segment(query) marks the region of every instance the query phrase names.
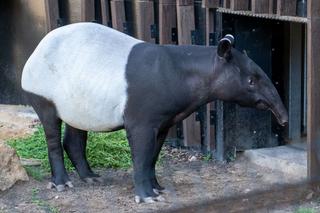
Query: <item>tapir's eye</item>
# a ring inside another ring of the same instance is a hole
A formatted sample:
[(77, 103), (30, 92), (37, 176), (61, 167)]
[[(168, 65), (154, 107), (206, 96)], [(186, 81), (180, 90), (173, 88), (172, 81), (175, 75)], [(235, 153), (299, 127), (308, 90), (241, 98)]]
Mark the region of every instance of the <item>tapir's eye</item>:
[(249, 78), (248, 81), (248, 82), (250, 86), (254, 86), (255, 84), (254, 79), (253, 78)]

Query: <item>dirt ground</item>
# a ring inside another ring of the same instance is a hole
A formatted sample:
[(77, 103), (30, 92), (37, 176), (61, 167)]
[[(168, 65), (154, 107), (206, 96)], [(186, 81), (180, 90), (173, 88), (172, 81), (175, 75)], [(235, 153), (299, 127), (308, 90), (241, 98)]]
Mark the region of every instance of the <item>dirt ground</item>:
[[(20, 182), (6, 192), (0, 192), (0, 212), (79, 212), (154, 212), (158, 211), (167, 212), (187, 207), (188, 212), (208, 212), (204, 209), (195, 210), (189, 206), (230, 197), (251, 195), (256, 191), (266, 190), (284, 184), (290, 184), (302, 181), (294, 177), (288, 177), (287, 175), (264, 168), (259, 168), (240, 155), (236, 161), (228, 164), (214, 161), (205, 161), (200, 154), (194, 151), (188, 151), (165, 147), (165, 155), (161, 164), (157, 169), (160, 182), (168, 191), (163, 195), (166, 201), (149, 204), (135, 204), (134, 199), (132, 177), (132, 170), (122, 170), (106, 169), (97, 171), (104, 179), (103, 183), (89, 185), (81, 181), (75, 173), (69, 174), (75, 187), (64, 192), (58, 192), (46, 189), (50, 176), (41, 181), (32, 179), (28, 182)], [(33, 132), (32, 128), (37, 121), (31, 109), (17, 106), (11, 107), (0, 105), (0, 141), (13, 137), (20, 137)], [(234, 209), (230, 212), (252, 212), (293, 212), (300, 207), (313, 208), (316, 212), (320, 212), (320, 204), (317, 192), (310, 189), (305, 189), (303, 201), (299, 202), (272, 205), (278, 202), (272, 200), (272, 194), (267, 197), (269, 205), (262, 208), (246, 211), (246, 206), (250, 206), (249, 199), (245, 198), (238, 203), (241, 207), (238, 211)], [(219, 202), (223, 205), (233, 205), (232, 202)], [(296, 192), (290, 192), (287, 196)], [(264, 200), (264, 196), (258, 199)], [(210, 212), (215, 212), (211, 208)]]

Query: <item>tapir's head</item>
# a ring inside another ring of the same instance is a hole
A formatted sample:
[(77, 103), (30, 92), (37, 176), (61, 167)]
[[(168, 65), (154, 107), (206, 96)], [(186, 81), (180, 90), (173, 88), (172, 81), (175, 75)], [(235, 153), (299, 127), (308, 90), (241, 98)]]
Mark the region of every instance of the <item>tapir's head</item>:
[(219, 43), (217, 49), (217, 53), (214, 66), (215, 74), (216, 72), (214, 89), (218, 98), (227, 101), (235, 102), (242, 106), (251, 107), (264, 110), (271, 110), (280, 125), (285, 126), (288, 121), (288, 114), (281, 100), (277, 91), (271, 81), (261, 68), (255, 63), (245, 54), (231, 47), (234, 39), (232, 35), (226, 35)]

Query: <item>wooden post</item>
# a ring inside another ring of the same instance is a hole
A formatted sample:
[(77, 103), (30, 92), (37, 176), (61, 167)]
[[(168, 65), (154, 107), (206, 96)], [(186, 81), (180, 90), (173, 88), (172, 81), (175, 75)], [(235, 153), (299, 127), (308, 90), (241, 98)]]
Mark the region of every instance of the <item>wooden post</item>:
[(176, 3), (175, 5), (176, 0), (159, 0), (159, 43), (162, 44), (176, 44), (176, 41), (173, 40), (173, 33), (178, 33), (176, 32), (177, 24), (177, 20)]
[(113, 28), (119, 31), (124, 32), (124, 28), (123, 24), (124, 24), (126, 20), (125, 15), (125, 8), (124, 1), (122, 0), (111, 0), (110, 4), (111, 6), (112, 25)]
[(46, 22), (46, 29), (47, 33), (54, 29), (58, 27), (59, 11), (58, 4), (58, 0), (45, 0), (45, 4)]
[(134, 4), (134, 22), (135, 36), (140, 39), (148, 42), (155, 43), (155, 38), (152, 37), (151, 30), (151, 26), (154, 25), (154, 10), (153, 1), (149, 0), (137, 0), (133, 2)]
[[(215, 104), (214, 102), (207, 104), (206, 109), (206, 120), (205, 118), (206, 126), (205, 138), (205, 142), (206, 148), (205, 146), (206, 151), (213, 151), (215, 148), (215, 126), (212, 124), (213, 118), (212, 118), (214, 110)], [(206, 8), (206, 43), (208, 46), (213, 44), (214, 40), (212, 36), (214, 32), (214, 9), (208, 8)]]
[(233, 10), (248, 10), (249, 6), (249, 0), (230, 0), (230, 9)]
[[(178, 37), (178, 43), (181, 45), (186, 45), (191, 44), (191, 31), (195, 30), (194, 4), (194, 0), (177, 0), (177, 15)], [(183, 127), (184, 145), (190, 147), (194, 146), (195, 147), (201, 147), (201, 139), (200, 122), (196, 120), (196, 113), (193, 113), (187, 118), (183, 121)]]
[(297, 1), (295, 0), (277, 0), (277, 15), (282, 16), (295, 16), (296, 14), (296, 5)]
[(251, 9), (253, 13), (270, 13), (270, 5), (271, 1), (269, 0), (251, 0)]
[(90, 22), (94, 21), (95, 19), (95, 13), (94, 0), (81, 0), (81, 21)]
[(320, 179), (320, 71), (320, 39), (320, 0), (308, 0), (308, 17), (309, 21), (308, 24), (307, 59), (308, 66), (307, 77), (308, 104), (307, 117), (307, 130), (308, 152), (308, 176), (311, 181), (318, 180)]
[(108, 0), (103, 0), (99, 1), (101, 2), (101, 10), (102, 20), (102, 24), (106, 26), (110, 26), (111, 20), (110, 7), (109, 3), (111, 2)]

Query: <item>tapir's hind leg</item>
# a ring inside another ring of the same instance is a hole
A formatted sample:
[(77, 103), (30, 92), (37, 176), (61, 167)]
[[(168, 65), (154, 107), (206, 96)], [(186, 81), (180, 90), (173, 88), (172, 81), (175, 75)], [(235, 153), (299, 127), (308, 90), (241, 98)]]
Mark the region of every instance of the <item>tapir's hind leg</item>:
[(100, 182), (101, 180), (100, 176), (94, 173), (93, 172), (90, 167), (87, 161), (86, 155), (87, 135), (87, 131), (80, 130), (70, 126), (70, 125), (66, 124), (65, 134), (64, 135), (63, 146), (66, 152), (72, 163), (76, 169), (81, 179), (89, 183), (96, 182), (96, 181)]
[(51, 167), (52, 179), (48, 186), (50, 188), (55, 188), (59, 191), (63, 191), (65, 188), (65, 186), (73, 187), (71, 182), (66, 171), (63, 158), (63, 149), (61, 143), (61, 121), (57, 115), (56, 109), (53, 103), (42, 97), (29, 93), (27, 95), (30, 102), (34, 109), (38, 115), (41, 122), (43, 126), (46, 138), (48, 149), (49, 162)]

